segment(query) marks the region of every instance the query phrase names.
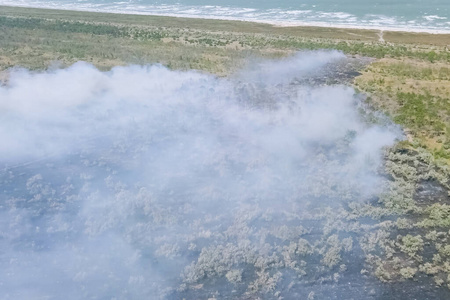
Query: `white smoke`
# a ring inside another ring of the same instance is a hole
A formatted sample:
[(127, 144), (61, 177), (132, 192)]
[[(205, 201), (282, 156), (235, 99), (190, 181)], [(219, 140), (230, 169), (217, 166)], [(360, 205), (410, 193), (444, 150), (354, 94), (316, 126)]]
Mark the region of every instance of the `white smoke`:
[(261, 214), (297, 213), (312, 202), (333, 205), (347, 199), (364, 201), (381, 191), (381, 181), (375, 170), (381, 166), (381, 149), (393, 144), (398, 134), (390, 127), (366, 124), (359, 110), (360, 100), (353, 89), (343, 86), (308, 86), (294, 83), (312, 76), (327, 65), (346, 58), (338, 52), (309, 52), (278, 62), (264, 62), (227, 79), (190, 71), (186, 72), (172, 71), (158, 65), (118, 67), (104, 73), (85, 63), (78, 63), (67, 69), (36, 73), (25, 70), (12, 71), (8, 86), (0, 87), (0, 155), (2, 195), (0, 199), (0, 294), (5, 295), (2, 299), (137, 299), (176, 298), (183, 281), (191, 282), (197, 273), (189, 265), (196, 262), (201, 252), (211, 246), (232, 244), (239, 248), (245, 243), (255, 254), (265, 247), (262, 229), (250, 227), (246, 222), (260, 218)]

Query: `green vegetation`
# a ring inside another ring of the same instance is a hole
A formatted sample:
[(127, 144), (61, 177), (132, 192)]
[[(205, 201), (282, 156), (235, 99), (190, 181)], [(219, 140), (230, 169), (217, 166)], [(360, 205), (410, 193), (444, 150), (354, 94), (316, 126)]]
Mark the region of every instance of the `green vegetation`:
[(409, 144), (411, 148), (423, 147), (432, 153), (435, 158), (450, 161), (450, 70), (447, 64), (438, 62), (432, 63), (415, 59), (402, 58), (400, 59), (383, 59), (372, 64), (363, 74), (356, 79), (355, 83), (358, 89), (370, 94), (370, 102), (374, 107), (387, 113), (398, 123), (404, 126), (408, 135)]
[(417, 224), (421, 227), (434, 228), (446, 228), (450, 227), (450, 205), (446, 204), (441, 204), (437, 203), (439, 204), (434, 204), (426, 208), (425, 212), (426, 218), (422, 221)]
[[(397, 222), (387, 221), (380, 223), (375, 231), (369, 233), (362, 238), (361, 245), (366, 254), (366, 261), (369, 267), (380, 280), (388, 282), (394, 281), (417, 280), (419, 275), (425, 274), (432, 279), (436, 286), (444, 286), (450, 288), (450, 258), (447, 254), (447, 246), (450, 240), (450, 194), (450, 168), (443, 162), (435, 159), (426, 149), (420, 148), (413, 150), (404, 149), (404, 145), (399, 144), (387, 153), (386, 173), (393, 178), (387, 193), (379, 199), (379, 203), (362, 206), (354, 204), (351, 215), (366, 216), (373, 218), (394, 218)], [(420, 194), (426, 188), (434, 192), (428, 195)]]

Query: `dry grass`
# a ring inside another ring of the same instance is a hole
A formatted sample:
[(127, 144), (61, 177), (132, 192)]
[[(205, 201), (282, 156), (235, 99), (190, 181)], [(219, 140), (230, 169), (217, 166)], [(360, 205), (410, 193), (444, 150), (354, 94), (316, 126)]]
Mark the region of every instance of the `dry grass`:
[(410, 141), (426, 148), (435, 153), (437, 157), (441, 157), (450, 161), (450, 69), (447, 63), (437, 62), (433, 63), (405, 58), (400, 59), (382, 59), (374, 63), (366, 69), (364, 73), (355, 80), (355, 85), (360, 89), (371, 94), (371, 100), (374, 107), (383, 110), (398, 122), (406, 127)]

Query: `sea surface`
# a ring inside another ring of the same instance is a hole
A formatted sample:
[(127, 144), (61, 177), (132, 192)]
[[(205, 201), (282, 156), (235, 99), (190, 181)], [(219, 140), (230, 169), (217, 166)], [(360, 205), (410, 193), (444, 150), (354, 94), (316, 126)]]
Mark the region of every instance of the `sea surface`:
[(385, 30), (396, 30), (440, 33), (445, 32), (450, 33), (450, 0), (444, 0), (326, 0), (281, 0), (277, 1), (261, 0), (244, 1), (234, 0), (164, 0), (160, 1), (150, 0), (131, 0), (125, 1), (103, 0), (54, 0), (50, 1), (32, 0), (0, 0), (0, 5), (53, 8), (79, 10), (137, 14), (161, 15), (187, 17), (238, 20), (264, 22), (283, 26), (306, 25), (339, 27), (370, 28)]

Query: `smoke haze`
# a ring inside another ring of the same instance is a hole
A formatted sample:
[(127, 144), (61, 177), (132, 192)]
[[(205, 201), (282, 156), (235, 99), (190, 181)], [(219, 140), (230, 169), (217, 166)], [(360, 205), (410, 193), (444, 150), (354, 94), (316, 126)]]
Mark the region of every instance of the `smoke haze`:
[[(0, 87), (0, 175), (2, 194), (0, 198), (0, 294), (6, 299), (166, 299), (217, 297), (222, 298), (265, 294), (266, 298), (291, 297), (286, 282), (308, 268), (308, 258), (297, 259), (285, 254), (289, 245), (314, 244), (304, 235), (316, 230), (314, 223), (305, 223), (312, 210), (332, 207), (338, 211), (345, 201), (367, 201), (382, 191), (384, 180), (376, 173), (382, 163), (382, 149), (393, 144), (399, 135), (395, 126), (367, 124), (361, 99), (352, 88), (340, 85), (322, 86), (304, 83), (328, 66), (347, 59), (342, 53), (330, 51), (300, 53), (284, 60), (260, 62), (228, 78), (219, 78), (193, 71), (173, 71), (159, 65), (118, 67), (104, 73), (81, 61), (69, 68), (38, 73), (22, 70), (12, 70), (8, 85)], [(327, 236), (324, 243), (346, 251), (352, 238), (342, 240)]]

